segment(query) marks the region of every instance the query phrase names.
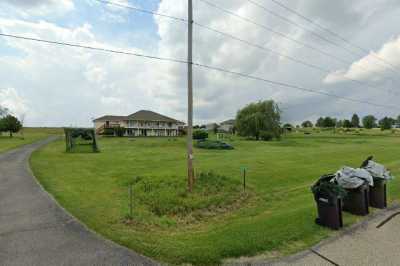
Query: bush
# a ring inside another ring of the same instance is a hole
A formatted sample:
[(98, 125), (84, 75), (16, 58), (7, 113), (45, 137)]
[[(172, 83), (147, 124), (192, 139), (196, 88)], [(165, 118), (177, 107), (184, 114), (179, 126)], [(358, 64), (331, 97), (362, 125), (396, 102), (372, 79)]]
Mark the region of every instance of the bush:
[(123, 127), (116, 127), (115, 129), (114, 127), (115, 135), (118, 137), (123, 137), (126, 131), (127, 130)]
[(273, 134), (267, 131), (262, 131), (260, 134), (260, 138), (265, 141), (271, 141), (273, 138), (274, 137)]
[(224, 150), (230, 150), (234, 149), (234, 147), (224, 142), (219, 141), (203, 140), (199, 140), (195, 145), (195, 147), (205, 149)]
[(203, 140), (207, 139), (209, 135), (207, 134), (209, 133), (203, 130), (197, 130), (193, 132), (193, 139), (198, 140)]
[(103, 132), (103, 135), (108, 136), (114, 136), (115, 133), (114, 128), (105, 128)]

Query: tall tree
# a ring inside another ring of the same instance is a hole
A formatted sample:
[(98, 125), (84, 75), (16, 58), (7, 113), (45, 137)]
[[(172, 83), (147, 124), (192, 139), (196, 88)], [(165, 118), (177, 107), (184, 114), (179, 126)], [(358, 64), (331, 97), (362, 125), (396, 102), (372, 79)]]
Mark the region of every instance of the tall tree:
[(252, 103), (248, 105), (242, 109), (238, 111), (236, 118), (236, 128), (239, 135), (249, 137), (254, 137), (259, 141), (261, 134), (266, 132), (276, 138), (280, 138), (281, 132), (280, 122), (281, 114), (279, 107), (272, 99), (268, 101), (261, 101), (256, 103)]
[(351, 121), (352, 127), (357, 128), (361, 127), (360, 126), (360, 119), (358, 115), (357, 114), (353, 114), (352, 119), (351, 117)]
[(329, 117), (325, 117), (323, 121), (323, 127), (328, 128), (330, 128), (335, 127), (336, 123), (336, 119)]
[(381, 130), (387, 130), (391, 129), (393, 125), (393, 120), (395, 120), (389, 117), (385, 117), (379, 121), (379, 123)]
[(351, 121), (346, 119), (346, 120), (343, 121), (343, 127), (346, 128), (351, 128), (352, 126), (352, 125)]
[(10, 115), (8, 115), (0, 119), (0, 131), (4, 131), (9, 132), (10, 137), (14, 136), (13, 135), (13, 133), (17, 133), (22, 127), (22, 125), (20, 121), (14, 116)]
[(302, 124), (302, 127), (305, 128), (312, 128), (313, 127), (313, 123), (312, 122), (307, 120), (308, 121), (304, 121)]
[(317, 120), (316, 125), (316, 127), (323, 127), (324, 125), (324, 119), (325, 118), (321, 117)]
[(362, 121), (363, 125), (366, 129), (370, 129), (378, 127), (377, 126), (377, 122), (376, 124), (377, 119), (378, 118), (376, 118), (372, 115), (368, 115), (364, 117), (363, 117)]

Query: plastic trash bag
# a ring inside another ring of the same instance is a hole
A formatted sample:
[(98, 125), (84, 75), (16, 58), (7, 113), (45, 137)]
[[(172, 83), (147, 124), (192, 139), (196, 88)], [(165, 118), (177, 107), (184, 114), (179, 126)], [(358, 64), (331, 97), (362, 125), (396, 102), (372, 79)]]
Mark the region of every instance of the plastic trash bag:
[(364, 184), (366, 182), (371, 186), (375, 185), (374, 184), (372, 175), (366, 170), (364, 169), (359, 168), (355, 169), (350, 167), (343, 167), (342, 169), (337, 172), (335, 176), (335, 180), (337, 181), (340, 186), (346, 189), (353, 189), (358, 188)]
[(364, 165), (364, 169), (368, 171), (373, 177), (379, 179), (390, 180), (394, 178), (388, 170), (381, 164), (375, 162), (371, 160), (367, 160), (369, 161)]

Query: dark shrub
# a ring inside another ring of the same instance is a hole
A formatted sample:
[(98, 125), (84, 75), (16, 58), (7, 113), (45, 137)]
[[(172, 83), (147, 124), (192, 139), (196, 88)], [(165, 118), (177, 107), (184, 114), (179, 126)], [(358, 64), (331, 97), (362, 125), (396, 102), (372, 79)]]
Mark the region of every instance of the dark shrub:
[(199, 140), (195, 145), (195, 147), (205, 149), (225, 150), (230, 150), (234, 149), (234, 147), (226, 143), (219, 141), (203, 140)]
[(126, 129), (123, 127), (117, 127), (113, 130), (115, 130), (115, 135), (119, 137), (123, 137), (125, 133)]
[(274, 137), (272, 133), (266, 131), (262, 131), (260, 134), (260, 138), (265, 141), (271, 141), (273, 138)]
[(203, 140), (208, 138), (208, 132), (207, 132), (203, 130), (197, 130), (193, 132), (193, 139), (198, 140)]
[(114, 136), (114, 132), (115, 134), (114, 128), (105, 128), (103, 132), (103, 135), (108, 136)]

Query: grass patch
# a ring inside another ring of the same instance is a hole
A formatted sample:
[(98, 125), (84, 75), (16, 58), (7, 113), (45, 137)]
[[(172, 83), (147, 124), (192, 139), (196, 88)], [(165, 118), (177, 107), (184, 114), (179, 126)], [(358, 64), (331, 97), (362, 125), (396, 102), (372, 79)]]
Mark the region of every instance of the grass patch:
[(0, 153), (3, 152), (20, 147), (21, 146), (35, 142), (45, 138), (52, 135), (59, 135), (63, 134), (62, 128), (25, 128), (22, 134), (22, 130), (20, 133), (14, 134), (12, 138), (9, 137), (7, 133), (3, 133), (3, 135), (0, 135)]
[[(205, 179), (204, 184), (198, 179), (195, 193), (189, 195), (185, 193), (186, 181), (186, 144), (184, 138), (177, 138), (175, 142), (164, 138), (139, 138), (132, 141), (126, 138), (99, 138), (99, 144), (102, 152), (90, 154), (65, 154), (65, 143), (61, 140), (51, 144), (36, 152), (31, 159), (31, 165), (35, 174), (46, 189), (68, 210), (91, 228), (104, 236), (154, 259), (171, 264), (191, 263), (197, 265), (220, 264), (225, 258), (256, 255), (270, 252), (285, 255), (305, 248), (332, 234), (331, 231), (314, 224), (316, 209), (310, 187), (321, 175), (334, 172), (343, 166), (358, 167), (367, 156), (374, 155), (376, 160), (386, 165), (395, 176), (400, 176), (400, 137), (387, 132), (363, 130), (361, 134), (334, 134), (328, 131), (307, 135), (302, 132), (288, 134), (279, 142), (268, 142), (246, 141), (239, 138), (233, 138), (235, 149), (228, 152), (216, 150), (195, 149), (195, 173), (213, 171), (215, 175), (225, 177), (220, 179)], [(127, 223), (125, 218), (129, 211), (128, 184), (138, 176), (146, 177), (139, 181), (134, 191), (134, 223)], [(392, 202), (400, 199), (400, 177), (389, 183), (388, 197)], [(240, 170), (243, 166), (247, 168), (246, 182), (251, 195), (243, 200), (240, 191), (242, 179)], [(345, 213), (344, 220), (346, 226), (362, 219)], [(152, 184), (152, 191), (145, 193), (145, 182)]]
[(196, 183), (193, 193), (187, 193), (185, 178), (170, 177), (168, 178), (136, 178), (133, 183), (133, 193), (135, 196), (135, 215), (130, 218), (143, 222), (143, 213), (151, 213), (156, 224), (160, 226), (166, 221), (172, 224), (182, 223), (187, 224), (199, 222), (205, 218), (209, 218), (218, 214), (222, 214), (241, 207), (242, 203), (249, 198), (250, 193), (243, 193), (241, 183), (237, 180), (210, 172), (199, 174), (196, 179)]

